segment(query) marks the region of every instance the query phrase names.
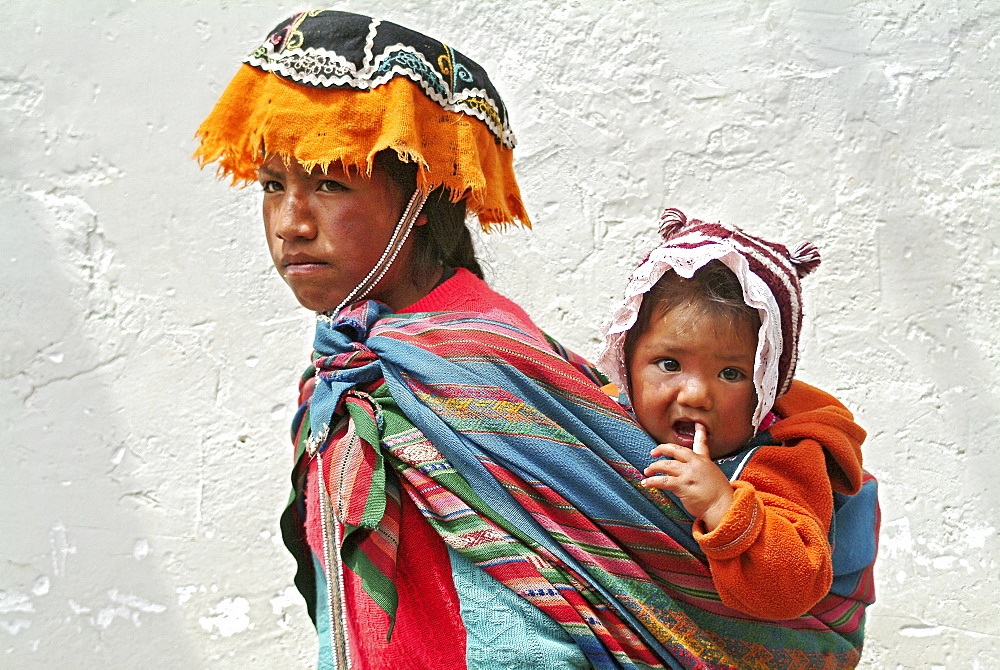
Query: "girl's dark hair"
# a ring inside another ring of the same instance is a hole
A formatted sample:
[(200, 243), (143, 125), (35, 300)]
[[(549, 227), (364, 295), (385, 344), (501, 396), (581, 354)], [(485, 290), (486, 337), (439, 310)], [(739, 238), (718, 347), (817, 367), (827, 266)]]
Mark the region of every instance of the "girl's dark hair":
[[(466, 204), (464, 199), (453, 203), (443, 185), (430, 193), (422, 211), (427, 216), (427, 223), (422, 226), (415, 226), (412, 231), (414, 242), (413, 269), (415, 281), (439, 266), (454, 268), (464, 268), (483, 279), (483, 271), (478, 261), (470, 231), (466, 224)], [(417, 163), (401, 161), (394, 150), (387, 149), (376, 154), (372, 167), (384, 171), (408, 198), (416, 190)]]
[(690, 279), (683, 278), (672, 270), (667, 271), (644, 296), (635, 322), (626, 335), (623, 348), (626, 370), (630, 366), (634, 350), (638, 340), (649, 328), (651, 323), (678, 306), (691, 305), (701, 310), (704, 315), (724, 319), (732, 328), (747, 327), (756, 335), (761, 324), (760, 317), (756, 309), (745, 304), (741, 285), (735, 274), (719, 260), (713, 260), (698, 269)]

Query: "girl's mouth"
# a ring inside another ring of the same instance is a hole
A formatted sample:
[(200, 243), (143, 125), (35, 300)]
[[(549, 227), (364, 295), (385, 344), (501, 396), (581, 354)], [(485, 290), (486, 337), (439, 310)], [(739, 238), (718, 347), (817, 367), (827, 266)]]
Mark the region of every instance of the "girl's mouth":
[(306, 276), (323, 271), (327, 267), (327, 263), (315, 262), (301, 262), (299, 263), (290, 263), (283, 266), (285, 276)]

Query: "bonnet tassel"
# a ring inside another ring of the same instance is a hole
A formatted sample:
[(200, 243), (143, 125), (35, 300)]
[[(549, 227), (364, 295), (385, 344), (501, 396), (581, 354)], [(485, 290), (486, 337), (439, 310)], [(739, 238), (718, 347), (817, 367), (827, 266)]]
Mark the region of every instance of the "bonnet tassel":
[(678, 235), (687, 224), (687, 219), (685, 214), (678, 209), (674, 208), (667, 208), (660, 217), (659, 227), (658, 231), (664, 242)]
[(806, 276), (816, 269), (820, 265), (821, 259), (818, 249), (812, 244), (807, 242), (802, 242), (790, 256), (790, 260), (795, 268), (797, 274), (800, 279)]

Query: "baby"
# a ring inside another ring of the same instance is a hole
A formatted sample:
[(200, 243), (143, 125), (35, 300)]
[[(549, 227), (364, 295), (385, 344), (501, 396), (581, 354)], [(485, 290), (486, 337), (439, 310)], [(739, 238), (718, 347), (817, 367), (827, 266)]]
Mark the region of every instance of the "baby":
[[(690, 221), (678, 210), (666, 210), (661, 221), (662, 244), (652, 251), (631, 276), (624, 302), (613, 315), (597, 365), (617, 384), (620, 401), (631, 408), (639, 424), (659, 445), (650, 453), (659, 459), (647, 467), (640, 485), (671, 492), (694, 519), (693, 535), (706, 556), (714, 585), (725, 605), (757, 618), (787, 620), (809, 613), (825, 597), (865, 601), (858, 591), (869, 589), (877, 528), (875, 481), (862, 470), (860, 446), (865, 434), (841, 404), (824, 392), (793, 380), (801, 325), (800, 279), (820, 264), (817, 250), (804, 244), (791, 254), (786, 248), (723, 225)], [(833, 548), (838, 541), (850, 543), (836, 555)]]

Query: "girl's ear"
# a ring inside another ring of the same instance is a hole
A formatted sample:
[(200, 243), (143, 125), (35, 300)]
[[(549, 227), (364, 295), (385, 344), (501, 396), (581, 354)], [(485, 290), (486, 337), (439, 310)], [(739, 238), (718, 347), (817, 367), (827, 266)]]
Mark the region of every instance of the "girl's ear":
[(421, 212), (418, 216), (413, 225), (416, 226), (422, 226), (426, 224), (428, 220), (426, 213)]

